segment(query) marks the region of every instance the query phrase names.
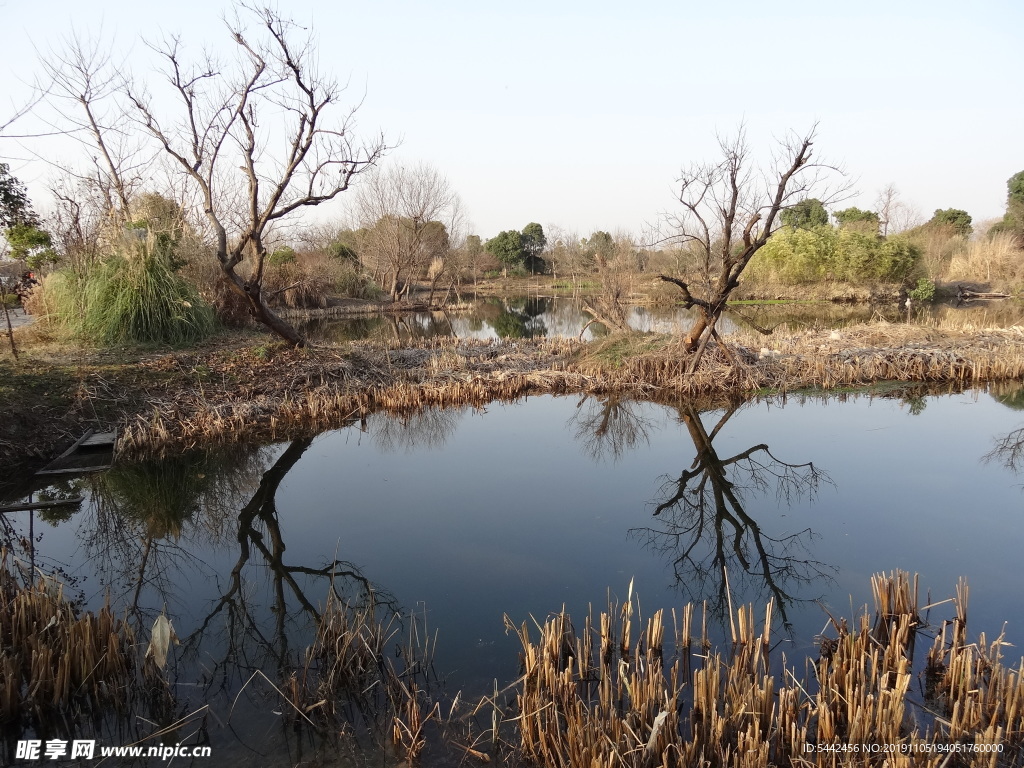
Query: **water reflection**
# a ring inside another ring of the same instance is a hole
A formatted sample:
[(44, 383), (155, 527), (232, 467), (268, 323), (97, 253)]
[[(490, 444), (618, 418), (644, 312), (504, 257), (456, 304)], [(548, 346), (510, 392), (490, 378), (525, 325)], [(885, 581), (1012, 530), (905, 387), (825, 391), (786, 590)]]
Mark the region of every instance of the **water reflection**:
[(340, 343), (361, 340), (407, 343), (420, 339), (458, 335), (448, 314), (444, 312), (419, 312), (338, 319), (315, 318), (299, 322), (298, 327), (308, 338), (323, 342)]
[[(828, 474), (812, 462), (794, 463), (781, 460), (763, 442), (726, 458), (719, 454), (713, 442), (741, 406), (735, 404), (726, 409), (709, 432), (696, 406), (686, 403), (677, 407), (678, 418), (686, 427), (697, 454), (680, 476), (667, 480), (663, 487), (663, 498), (652, 511), (658, 525), (632, 528), (629, 533), (649, 550), (670, 561), (676, 588), (691, 602), (707, 601), (711, 614), (720, 619), (727, 617), (731, 591), (772, 597), (786, 626), (790, 626), (787, 609), (796, 601), (814, 599), (798, 597), (799, 589), (818, 579), (828, 578), (834, 569), (808, 556), (814, 535), (810, 528), (772, 536), (746, 511), (749, 498), (773, 494), (783, 509), (803, 500), (813, 501), (822, 485), (833, 485)], [(617, 457), (647, 441), (655, 422), (646, 415), (648, 405), (612, 397), (582, 400), (569, 424), (591, 458)]]
[[(212, 737), (232, 741), (245, 735), (256, 721), (269, 728), (282, 721), (267, 701), (267, 686), (247, 685), (260, 671), (281, 690), (302, 670), (302, 686), (307, 682), (305, 651), (313, 641), (324, 606), (334, 596), (349, 611), (369, 610), (383, 621), (400, 615), (394, 598), (371, 582), (356, 565), (337, 557), (311, 563), (317, 556), (299, 547), (290, 558), (287, 544), (290, 534), (301, 532), (303, 519), (282, 517), (278, 508), (279, 489), (315, 440), (309, 437), (281, 447), (251, 447), (193, 452), (174, 457), (118, 465), (101, 475), (64, 482), (47, 490), (49, 495), (87, 494), (80, 506), (46, 511), (51, 526), (74, 525), (84, 561), (100, 580), (100, 594), (82, 595), (79, 602), (102, 600), (106, 591), (117, 613), (125, 612), (144, 648), (156, 615), (167, 612), (182, 643), (171, 655), (167, 681), (143, 690), (148, 721), (155, 730), (171, 726), (177, 717), (217, 702), (217, 714), (200, 729), (206, 739), (218, 724), (234, 732)], [(81, 724), (68, 733), (76, 738), (104, 736), (109, 744), (148, 738), (149, 728), (132, 713), (111, 713), (107, 721)], [(29, 566), (22, 571), (37, 574), (36, 546), (45, 550), (41, 525), (27, 531), (2, 515), (5, 544), (21, 542)], [(47, 568), (46, 577), (73, 586), (69, 573)], [(186, 741), (167, 730), (162, 739)], [(227, 714), (237, 708), (235, 723)]]
[(657, 420), (650, 416), (648, 404), (611, 394), (598, 397), (584, 397), (577, 405), (576, 412), (570, 419), (568, 424), (572, 430), (575, 438), (582, 446), (585, 453), (594, 460), (616, 459), (626, 452), (648, 442), (651, 434), (658, 426)]
[[(309, 338), (322, 341), (343, 342), (363, 339), (402, 342), (436, 336), (484, 338), (576, 337), (592, 319), (584, 308), (584, 298), (535, 296), (491, 297), (472, 300), (455, 312), (415, 312), (362, 317), (307, 320), (299, 325)], [(1008, 325), (1019, 321), (1022, 311), (1018, 302), (1004, 303), (997, 307), (953, 307), (946, 305), (915, 307), (910, 315), (899, 305), (846, 304), (820, 301), (814, 302), (760, 303), (732, 305), (720, 324), (722, 334), (743, 330), (758, 334), (778, 330), (798, 331), (834, 328), (880, 320), (896, 323), (968, 322), (977, 325)], [(692, 320), (692, 312), (673, 305), (637, 305), (626, 308), (626, 322), (632, 330), (674, 333), (687, 328)], [(593, 339), (608, 332), (602, 325), (596, 323), (585, 330), (584, 339)]]
[[(995, 439), (995, 444), (991, 451), (984, 456), (984, 461), (998, 463), (1013, 472), (1020, 472), (1024, 467), (1024, 426), (1015, 429)], [(990, 385), (989, 394), (994, 400), (1012, 410), (1017, 411), (1024, 410), (1024, 387), (1018, 382), (1003, 382)]]
[[(224, 658), (214, 663), (214, 669), (225, 669), (242, 662), (251, 670), (272, 662), (280, 669), (286, 669), (289, 659), (289, 624), (306, 631), (320, 620), (320, 613), (316, 604), (331, 591), (344, 601), (373, 601), (378, 592), (353, 564), (338, 559), (319, 567), (286, 561), (285, 537), (277, 507), (277, 494), (281, 483), (313, 442), (312, 437), (291, 442), (263, 475), (253, 495), (238, 513), (236, 539), (238, 555), (219, 598), (185, 642), (186, 647), (198, 646), (216, 618), (227, 641)], [(245, 573), (257, 566), (267, 574), (269, 583), (262, 592), (252, 594), (246, 587)], [(263, 624), (268, 610), (274, 619), (269, 627)]]
[(485, 303), (498, 306), (500, 310), (497, 315), (487, 321), (498, 337), (517, 339), (543, 337), (548, 335), (548, 329), (542, 317), (551, 310), (553, 300), (545, 298), (533, 297), (505, 301), (493, 300)]
[[(89, 499), (78, 522), (79, 540), (102, 585), (110, 589), (139, 618), (161, 610), (162, 605), (183, 606), (189, 599), (178, 590), (184, 575), (209, 572), (209, 566), (196, 555), (198, 547), (227, 544), (232, 539), (233, 518), (240, 500), (255, 482), (264, 452), (257, 448), (237, 448), (232, 450), (198, 451), (166, 458), (114, 465), (112, 469), (87, 481)], [(144, 600), (146, 592), (153, 597)]]
[(403, 450), (408, 453), (420, 448), (437, 448), (442, 446), (457, 429), (463, 411), (456, 408), (429, 408), (410, 413), (395, 415), (374, 414), (368, 418), (366, 429), (375, 443), (382, 451), (389, 452)]

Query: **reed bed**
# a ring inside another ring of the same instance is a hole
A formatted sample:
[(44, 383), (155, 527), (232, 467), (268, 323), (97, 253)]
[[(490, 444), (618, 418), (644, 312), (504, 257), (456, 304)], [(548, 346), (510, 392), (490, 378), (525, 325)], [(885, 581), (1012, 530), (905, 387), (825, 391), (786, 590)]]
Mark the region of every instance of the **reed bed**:
[(425, 617), (409, 616), (403, 621), (391, 610), (374, 602), (372, 596), (367, 604), (356, 605), (343, 601), (332, 591), (319, 621), (315, 641), (306, 650), (304, 664), (285, 682), (282, 692), (290, 702), (293, 721), (303, 720), (323, 730), (336, 732), (339, 727), (370, 737), (380, 743), (390, 741), (391, 747), (402, 759), (411, 760), (417, 757), (426, 745), (428, 724), (440, 721), (440, 705), (429, 697), (431, 687), (435, 685), (432, 662), (436, 638), (427, 633)]
[(757, 393), (861, 386), (880, 381), (944, 383), (961, 387), (1024, 377), (1024, 328), (956, 330), (877, 323), (848, 329), (761, 338), (760, 349), (733, 341), (726, 346), (710, 345), (696, 373), (686, 373), (688, 355), (676, 338), (639, 333), (588, 344), (568, 340), (494, 342), (436, 338), (408, 345), (364, 343), (304, 350), (258, 348), (230, 356), (198, 358), (188, 364), (176, 357), (178, 367), (206, 370), (203, 378), (148, 396), (148, 406), (122, 424), (122, 453), (140, 455), (188, 449), (202, 444), (257, 439), (284, 439), (344, 425), (376, 411), (404, 413), (432, 406), (482, 405), (495, 400), (513, 400), (532, 394), (615, 394), (642, 399), (699, 398), (720, 402)]
[(126, 714), (134, 700), (140, 678), (152, 671), (139, 658), (134, 630), (126, 621), (115, 617), (108, 603), (96, 613), (82, 614), (64, 597), (62, 585), (40, 574), (27, 586), (18, 575), (20, 565), (6, 548), (0, 554), (0, 726), (71, 722), (84, 715), (99, 718), (110, 712)]
[(697, 622), (698, 609), (688, 606), (668, 617), (661, 609), (643, 621), (631, 587), (626, 603), (586, 617), (580, 634), (565, 610), (533, 626), (505, 621), (521, 642), (522, 677), (513, 685), (514, 705), (502, 706), (498, 695), (484, 699), (473, 714), (492, 709), (492, 730), (478, 739), (504, 745), (527, 764), (556, 768), (572, 766), (729, 766), (735, 768), (770, 766), (1011, 766), (1024, 762), (1024, 688), (1020, 668), (1006, 668), (1000, 651), (1008, 645), (1002, 635), (993, 642), (966, 642), (966, 585), (958, 587), (957, 617), (942, 626), (927, 657), (927, 690), (916, 700), (912, 691), (915, 636), (923, 629), (918, 607), (916, 578), (900, 571), (873, 576), (874, 615), (866, 610), (852, 622), (830, 617), (817, 660), (807, 660), (803, 677), (782, 657), (773, 659), (773, 606), (770, 602), (759, 619), (751, 605), (730, 609), (731, 644), (725, 652), (710, 650), (705, 617)]

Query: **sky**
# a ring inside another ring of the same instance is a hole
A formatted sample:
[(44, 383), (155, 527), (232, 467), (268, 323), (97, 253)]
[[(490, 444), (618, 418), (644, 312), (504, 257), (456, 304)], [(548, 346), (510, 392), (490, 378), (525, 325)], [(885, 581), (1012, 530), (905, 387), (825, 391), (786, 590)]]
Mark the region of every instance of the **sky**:
[[(928, 218), (936, 208), (962, 208), (979, 221), (1003, 215), (1008, 177), (1024, 168), (1024, 83), (1018, 58), (1024, 6), (1019, 0), (808, 2), (801, 0), (706, 2), (485, 2), (363, 2), (294, 0), (281, 9), (315, 34), (319, 67), (347, 84), (352, 103), (360, 102), (356, 128), (370, 137), (382, 131), (395, 146), (387, 162), (428, 163), (444, 174), (461, 197), (474, 231), (486, 238), (533, 221), (586, 235), (597, 229), (638, 233), (672, 211), (681, 167), (717, 158), (717, 136), (734, 134), (742, 123), (756, 157), (766, 159), (775, 141), (789, 130), (805, 133), (817, 122), (816, 155), (845, 167), (857, 196), (842, 204), (871, 209), (880, 189), (893, 182), (906, 202)], [(0, 51), (0, 125), (29, 97), (28, 85), (39, 73), (38, 57), (73, 32), (88, 39), (110, 40), (111, 53), (137, 80), (155, 76), (146, 41), (178, 33), (191, 52), (232, 48), (222, 18), (230, 6), (217, 0), (128, 1), (0, 0), (0, 25), (6, 31)], [(0, 138), (0, 158), (27, 184), (38, 209), (46, 211), (46, 185), (56, 171), (39, 157), (73, 160), (74, 146), (51, 139)], [(31, 114), (6, 130), (7, 135), (31, 132), (36, 124)], [(323, 216), (344, 215), (346, 192)]]

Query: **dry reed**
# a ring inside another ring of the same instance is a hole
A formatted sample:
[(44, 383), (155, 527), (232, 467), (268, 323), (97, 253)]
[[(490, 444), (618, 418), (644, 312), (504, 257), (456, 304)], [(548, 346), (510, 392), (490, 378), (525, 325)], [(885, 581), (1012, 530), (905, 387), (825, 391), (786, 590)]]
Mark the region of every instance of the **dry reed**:
[(6, 548), (0, 554), (0, 725), (72, 719), (83, 713), (99, 717), (109, 712), (126, 714), (141, 679), (153, 671), (137, 657), (135, 632), (126, 621), (115, 617), (109, 605), (105, 604), (97, 613), (81, 613), (64, 597), (62, 584), (41, 575), (26, 587), (15, 574), (19, 566)]
[(289, 702), (294, 721), (301, 719), (331, 731), (344, 724), (379, 741), (390, 738), (395, 750), (407, 761), (416, 758), (426, 745), (426, 725), (440, 718), (438, 703), (430, 701), (429, 692), (433, 683), (432, 660), (435, 639), (427, 635), (425, 617), (406, 616), (407, 636), (399, 643), (403, 622), (391, 610), (370, 600), (361, 606), (344, 602), (332, 591), (318, 624), (316, 639), (307, 649), (303, 666), (288, 678), (280, 692)]
[(497, 342), (431, 338), (405, 346), (365, 343), (303, 351), (279, 349), (226, 358), (199, 357), (193, 365), (209, 370), (200, 386), (181, 386), (148, 396), (148, 409), (122, 423), (121, 453), (138, 455), (182, 450), (210, 443), (260, 439), (284, 439), (344, 425), (376, 411), (406, 413), (433, 406), (483, 405), (494, 400), (514, 400), (530, 394), (614, 394), (641, 399), (702, 398), (718, 403), (765, 392), (858, 387), (881, 381), (942, 383), (963, 387), (994, 381), (1024, 378), (1024, 328), (962, 330), (896, 325), (882, 322), (848, 329), (766, 337), (760, 350), (733, 342), (726, 347), (710, 345), (696, 373), (686, 373), (688, 355), (676, 338), (638, 333), (588, 345), (568, 340)]
[(1021, 265), (1024, 261), (1024, 253), (1017, 243), (1014, 233), (1004, 232), (982, 239), (974, 240), (964, 244), (950, 257), (948, 265), (942, 276), (945, 281), (981, 281), (991, 286), (1012, 287), (1019, 285), (1022, 277)]
[(706, 628), (697, 638), (693, 605), (672, 614), (676, 638), (666, 647), (665, 614), (660, 610), (643, 622), (632, 592), (623, 607), (611, 606), (597, 618), (587, 615), (581, 636), (564, 610), (538, 626), (536, 636), (526, 622), (518, 626), (505, 619), (522, 644), (522, 676), (514, 686), (515, 705), (499, 709), (497, 695), (484, 701), (497, 712), (490, 740), (510, 744), (527, 763), (542, 766), (734, 766), (879, 766), (1020, 765), (1024, 755), (1024, 689), (1020, 667), (1011, 670), (1002, 664), (1003, 635), (993, 642), (966, 643), (966, 586), (958, 588), (957, 617), (942, 628), (928, 657), (929, 698), (921, 703), (910, 696), (915, 635), (920, 631), (916, 580), (901, 571), (872, 577), (876, 614), (865, 611), (850, 626), (846, 619), (830, 619), (831, 636), (822, 639), (819, 660), (807, 663), (813, 679), (799, 677), (784, 657), (771, 660), (773, 604), (756, 620), (753, 605), (730, 609), (731, 646), (727, 653), (707, 651)]

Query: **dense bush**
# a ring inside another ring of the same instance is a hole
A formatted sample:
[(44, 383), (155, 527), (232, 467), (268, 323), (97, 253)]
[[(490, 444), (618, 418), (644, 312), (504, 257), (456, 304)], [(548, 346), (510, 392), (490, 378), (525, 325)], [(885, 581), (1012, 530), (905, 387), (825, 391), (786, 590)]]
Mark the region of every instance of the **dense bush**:
[(268, 261), (263, 284), (265, 298), (273, 305), (301, 308), (319, 308), (326, 307), (330, 298), (337, 295), (367, 299), (380, 299), (381, 290), (357, 265), (346, 259), (333, 258), (319, 251), (304, 253), (287, 248), (277, 250)]
[(934, 299), (936, 291), (936, 286), (934, 282), (927, 278), (920, 278), (917, 282), (916, 287), (908, 293), (909, 298), (913, 301), (924, 303), (930, 302)]
[(142, 247), (127, 255), (112, 255), (93, 267), (82, 277), (68, 270), (51, 275), (43, 284), (44, 305), (50, 318), (73, 333), (103, 345), (132, 344), (187, 344), (204, 338), (214, 331), (216, 323), (213, 312), (193, 287), (173, 271), (168, 256), (160, 249)]
[(817, 282), (828, 280), (847, 282), (881, 281), (890, 282), (906, 282), (916, 271), (921, 251), (907, 239), (899, 237), (884, 239), (870, 233), (849, 228), (834, 229), (828, 225), (808, 229), (784, 228), (775, 233), (755, 256), (748, 268), (748, 276), (758, 280), (793, 284)]
[(361, 299), (374, 300), (380, 300), (384, 298), (385, 294), (382, 288), (373, 281), (372, 277), (350, 262), (342, 262), (341, 268), (335, 282), (335, 289), (338, 295)]

